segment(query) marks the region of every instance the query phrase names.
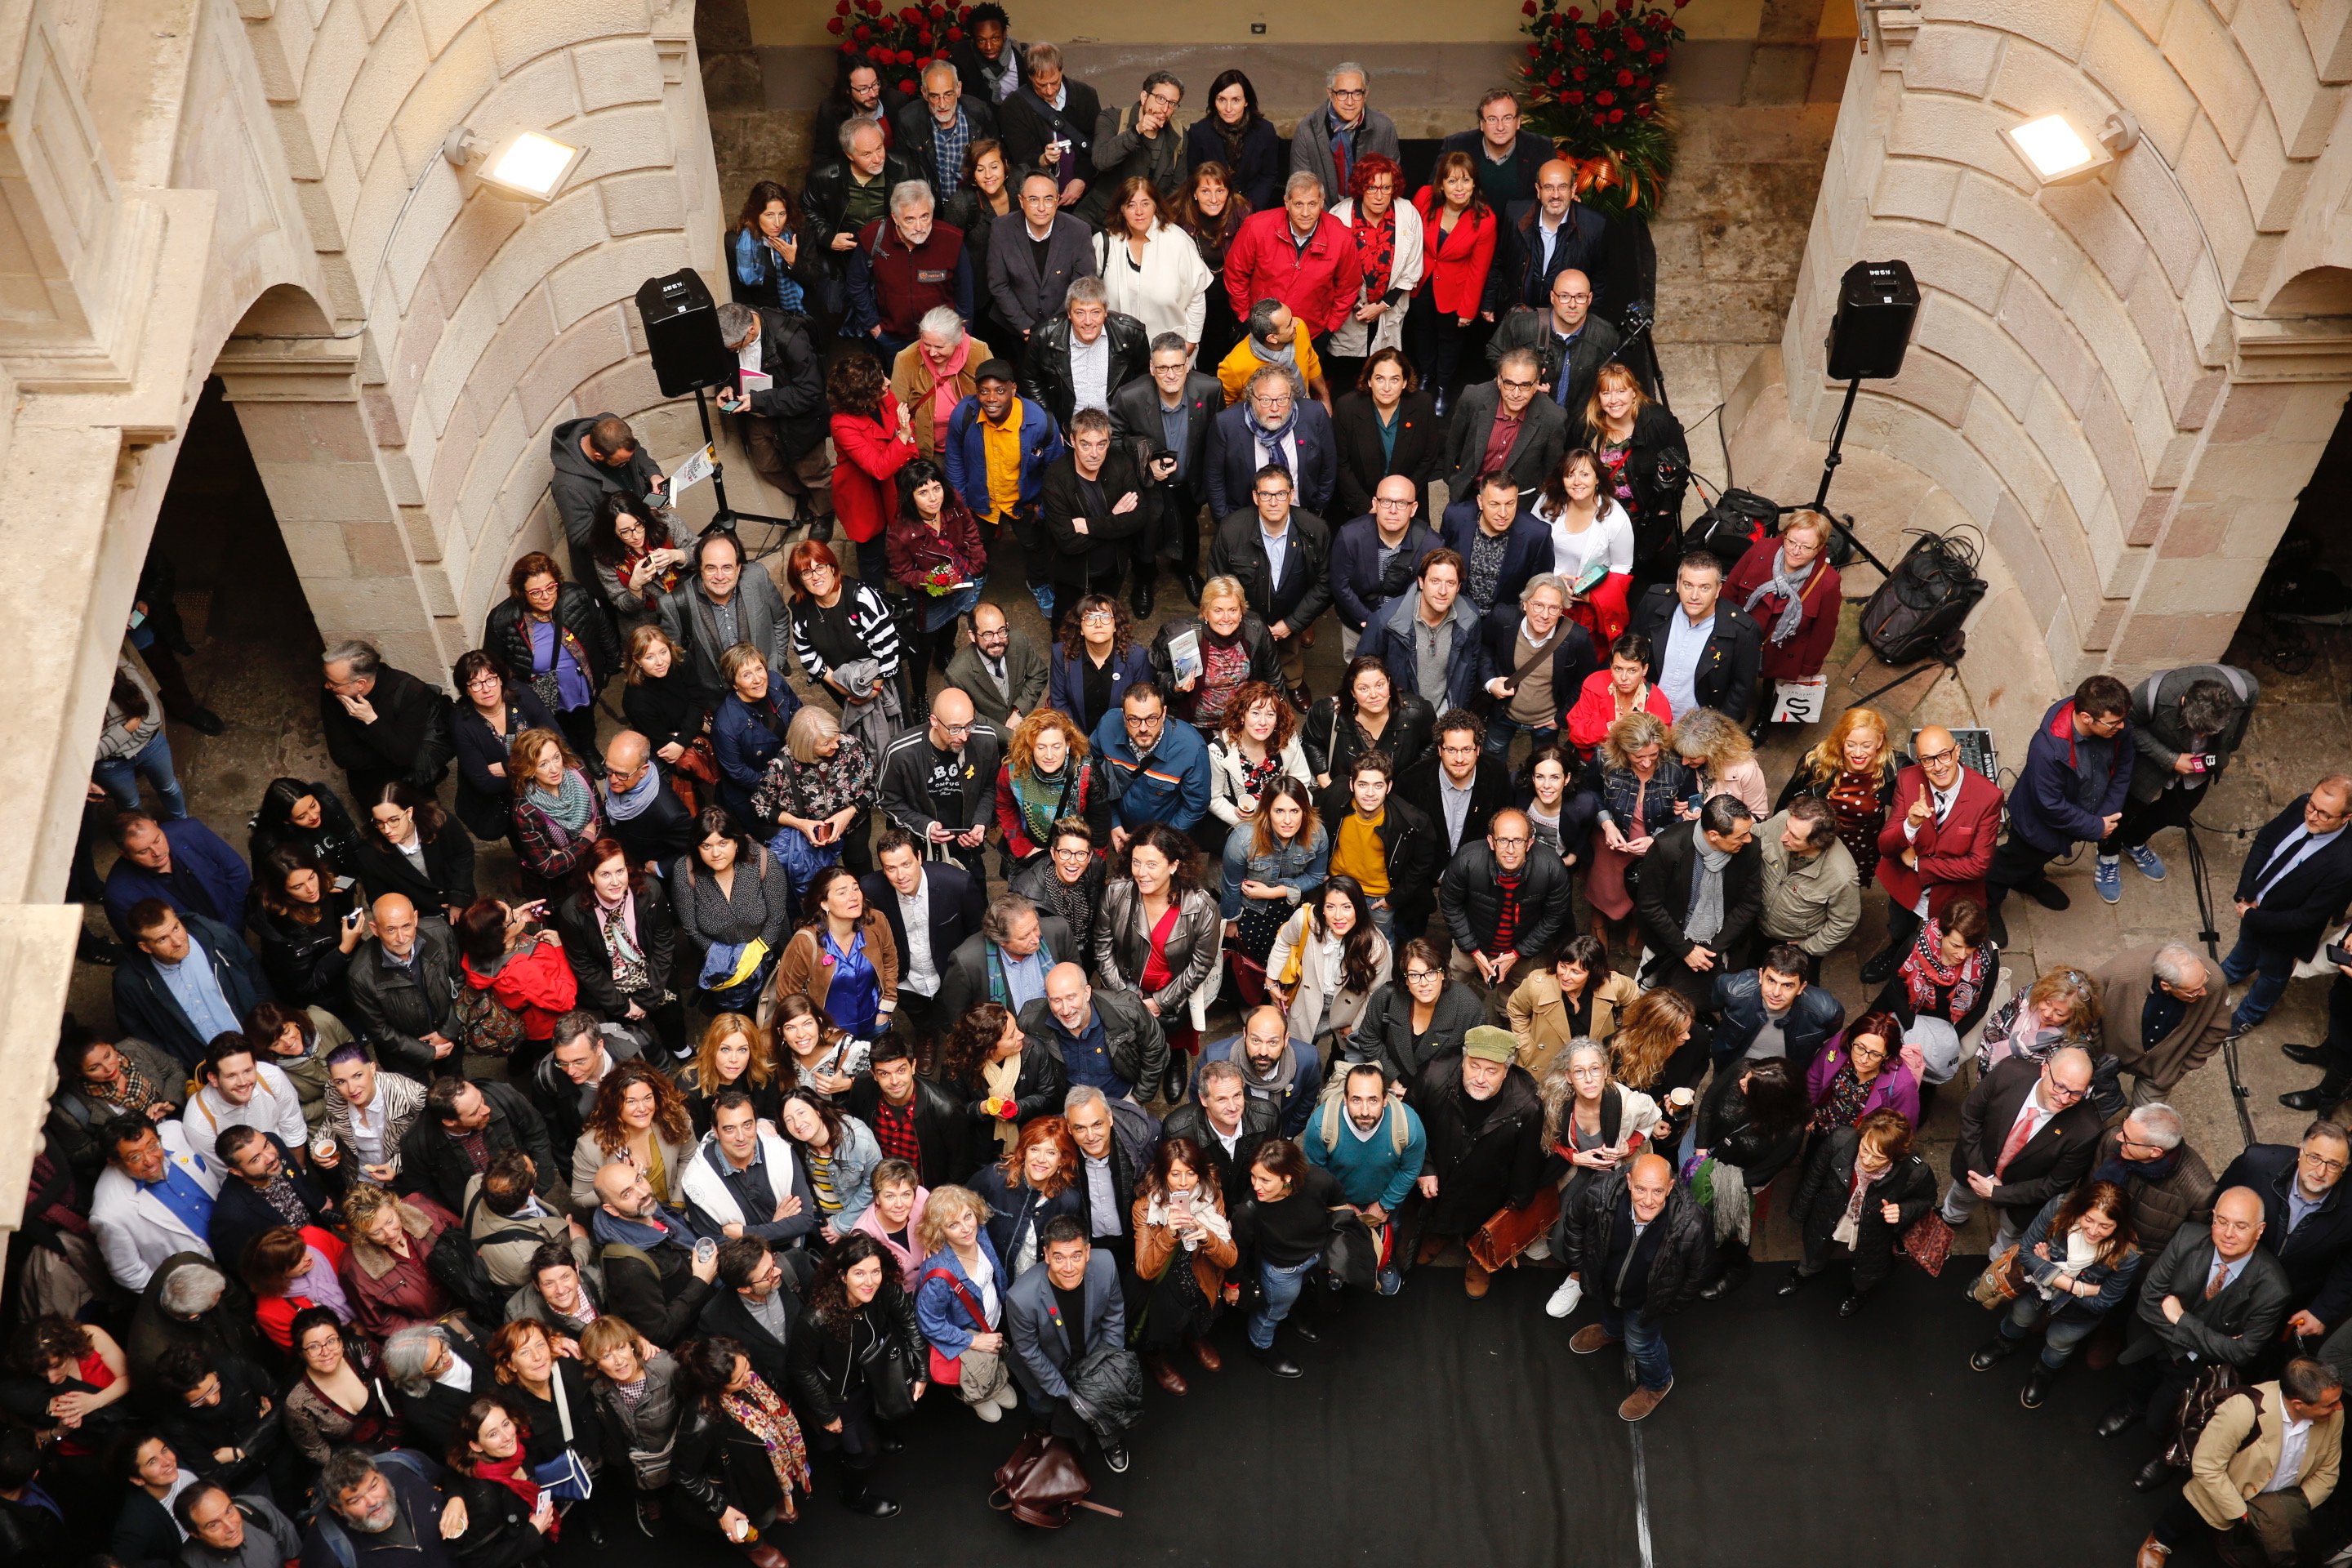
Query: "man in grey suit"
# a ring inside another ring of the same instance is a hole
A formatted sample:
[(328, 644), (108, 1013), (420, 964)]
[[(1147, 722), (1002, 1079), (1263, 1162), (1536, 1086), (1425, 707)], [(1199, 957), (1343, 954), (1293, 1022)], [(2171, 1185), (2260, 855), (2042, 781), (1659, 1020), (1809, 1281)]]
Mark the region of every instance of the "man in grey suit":
[(1315, 173), (1321, 184), (1327, 208), (1348, 195), (1348, 175), (1363, 157), (1377, 153), (1402, 163), (1399, 134), (1390, 116), (1368, 107), (1369, 75), (1361, 65), (1349, 60), (1334, 67), (1327, 76), (1328, 108), (1299, 118), (1292, 139), (1290, 169)]
[[(1496, 380), (1465, 388), (1454, 414), (1446, 458), (1450, 498), (1474, 495), (1478, 479), (1491, 468), (1509, 473), (1523, 496), (1541, 487), (1557, 471), (1568, 440), (1569, 416), (1557, 404), (1538, 395), (1541, 384), (1540, 362), (1533, 348), (1507, 350), (1497, 360)], [(1511, 423), (1514, 432), (1490, 462), (1498, 421)]]
[[(2141, 1418), (2160, 1442), (2168, 1437), (2181, 1396), (2202, 1366), (2224, 1364), (2244, 1370), (2280, 1332), (2289, 1300), (2289, 1279), (2275, 1256), (2257, 1246), (2264, 1229), (2264, 1205), (2253, 1189), (2234, 1185), (2217, 1196), (2209, 1228), (2184, 1224), (2141, 1280), (2137, 1314), (2117, 1363), (2136, 1367), (2137, 1394), (2109, 1411), (2095, 1429), (2101, 1437), (2115, 1437)], [(2144, 1465), (2133, 1482), (2139, 1490), (2152, 1492), (2174, 1476), (2160, 1455)]]
[[(1124, 1343), (1124, 1307), (1116, 1267), (1108, 1252), (1097, 1252), (1076, 1215), (1064, 1215), (1048, 1221), (1041, 1236), (1041, 1260), (1013, 1282), (1004, 1296), (1004, 1325), (1013, 1353), (1010, 1368), (1031, 1405), (1033, 1422), (1077, 1445), (1085, 1441), (1092, 1431), (1073, 1407), (1067, 1376), (1093, 1350)], [(1129, 1454), (1122, 1444), (1103, 1447), (1104, 1461), (1115, 1474), (1129, 1470)]]
[[(987, 286), (1000, 317), (1022, 334), (1024, 345), (1036, 329), (1063, 313), (1070, 282), (1076, 279), (1099, 274), (1090, 232), (1084, 221), (1059, 209), (1059, 188), (1052, 175), (1034, 171), (1023, 176), (1018, 192), (1022, 226), (992, 228), (989, 248)], [(1002, 352), (1019, 352), (1018, 345), (994, 345)]]
[(660, 611), (663, 631), (687, 649), (697, 691), (714, 709), (732, 689), (719, 668), (719, 658), (729, 647), (746, 642), (761, 651), (772, 668), (783, 668), (782, 636), (789, 623), (782, 598), (766, 569), (752, 563), (747, 570), (744, 550), (733, 532), (716, 529), (703, 534), (692, 549), (693, 574), (665, 597)]
[(1045, 700), (1049, 670), (1046, 660), (1025, 634), (1011, 626), (1002, 607), (984, 601), (975, 605), (968, 619), (971, 640), (955, 653), (946, 668), (946, 682), (968, 693), (977, 714), (1009, 740), (1019, 724)]

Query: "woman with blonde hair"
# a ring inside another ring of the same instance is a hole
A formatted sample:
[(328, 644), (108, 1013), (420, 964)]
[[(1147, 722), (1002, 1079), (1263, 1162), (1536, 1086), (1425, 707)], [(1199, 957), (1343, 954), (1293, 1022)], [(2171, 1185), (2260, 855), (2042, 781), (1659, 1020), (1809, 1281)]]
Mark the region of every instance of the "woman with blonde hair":
[(1843, 597), (1840, 574), (1825, 554), (1832, 532), (1829, 518), (1818, 511), (1800, 510), (1782, 519), (1778, 535), (1754, 542), (1728, 572), (1722, 589), (1725, 601), (1753, 615), (1758, 624), (1762, 649), (1758, 690), (1764, 715), (1769, 713), (1773, 681), (1810, 679), (1821, 674), (1837, 633)]
[(696, 689), (687, 651), (656, 624), (634, 627), (627, 638), (622, 700), (623, 715), (629, 727), (645, 735), (666, 775), (681, 769), (693, 780), (707, 784), (716, 781), (716, 769), (709, 738), (712, 711)]
[(1670, 410), (1646, 396), (1633, 371), (1619, 361), (1602, 366), (1596, 375), (1593, 391), (1582, 413), (1580, 429), (1571, 430), (1567, 448), (1590, 448), (1601, 461), (1602, 489), (1624, 508), (1633, 521), (1635, 538), (1634, 575), (1636, 581), (1670, 581), (1689, 458), (1684, 428)]
[(640, 1059), (621, 1061), (602, 1084), (572, 1156), (572, 1198), (579, 1212), (593, 1212), (601, 1202), (594, 1186), (595, 1174), (607, 1163), (624, 1160), (644, 1173), (659, 1201), (672, 1206), (682, 1201), (684, 1177), (697, 1142), (686, 1100), (669, 1076)]
[(750, 800), (753, 818), (776, 826), (767, 844), (796, 882), (806, 882), (822, 866), (837, 860), (860, 873), (873, 868), (866, 822), (877, 797), (878, 774), (874, 752), (860, 736), (844, 730), (834, 712), (808, 704), (793, 715), (782, 749), (768, 761), (762, 780)]
[(2057, 1050), (2070, 1046), (2084, 1049), (2095, 1064), (2090, 1096), (2105, 1116), (2124, 1109), (2117, 1082), (2118, 1064), (2100, 1043), (2101, 1007), (2098, 985), (2093, 976), (2081, 967), (2063, 965), (2042, 973), (2026, 992), (2012, 997), (1986, 1018), (1975, 1059), (1979, 1077), (2011, 1056), (2021, 1057), (2044, 1065)]
[(1801, 796), (1816, 796), (1831, 804), (1840, 840), (1853, 857), (1861, 886), (1869, 886), (1880, 854), (1878, 837), (1887, 820), (1900, 771), (1909, 759), (1894, 744), (1890, 722), (1874, 709), (1857, 706), (1842, 711), (1826, 736), (1801, 758), (1773, 805), (1776, 813)]
[(1581, 784), (1597, 803), (1586, 895), (1594, 915), (1596, 938), (1609, 945), (1608, 921), (1630, 921), (1635, 912), (1631, 876), (1659, 834), (1675, 824), (1693, 786), (1690, 774), (1677, 758), (1667, 754), (1668, 726), (1645, 709), (1625, 714), (1610, 725)]
[(678, 1083), (696, 1136), (708, 1133), (712, 1128), (712, 1101), (727, 1089), (740, 1089), (751, 1097), (759, 1118), (773, 1123), (780, 1110), (782, 1096), (795, 1076), (788, 1064), (780, 1073), (770, 1035), (754, 1019), (740, 1012), (721, 1012), (705, 1028), (692, 1061), (678, 1073)]
[(1017, 867), (1030, 864), (1050, 848), (1055, 824), (1074, 816), (1087, 821), (1101, 838), (1108, 838), (1110, 800), (1090, 762), (1088, 742), (1068, 714), (1046, 706), (1032, 711), (1014, 731), (999, 770), (996, 791), (996, 813), (1005, 848)]
[[(1171, 714), (1208, 733), (1222, 730), (1227, 712), (1246, 685), (1262, 682), (1280, 689), (1282, 682), (1278, 650), (1263, 621), (1248, 608), (1244, 585), (1234, 576), (1220, 574), (1208, 579), (1200, 594), (1197, 615), (1171, 616), (1151, 640), (1150, 660)], [(1192, 637), (1197, 658), (1181, 676), (1174, 664), (1178, 638)]]
[(1276, 774), (1265, 784), (1250, 819), (1231, 829), (1222, 858), (1223, 880), (1221, 909), (1227, 938), (1255, 963), (1265, 964), (1279, 931), (1296, 910), (1311, 900), (1326, 877), (1329, 856), (1329, 832), (1320, 821), (1308, 786), (1299, 778)]
[(1252, 822), (1265, 787), (1285, 775), (1306, 784), (1311, 775), (1300, 739), (1300, 717), (1276, 684), (1252, 680), (1244, 683), (1234, 695), (1219, 730), (1207, 740), (1212, 782), (1211, 812), (1228, 826)]
[[(1617, 1079), (1628, 1087), (1652, 1094), (1662, 1103), (1664, 1119), (1679, 1119), (1693, 1099), (1685, 1092), (1676, 1104), (1675, 1089), (1690, 1090), (1707, 1069), (1707, 1056), (1701, 1043), (1693, 1041), (1697, 1011), (1686, 998), (1671, 987), (1662, 986), (1642, 994), (1620, 1014), (1620, 1027), (1611, 1045)], [(1657, 1141), (1667, 1142), (1669, 1133), (1661, 1131)]]
[(556, 730), (532, 728), (517, 736), (510, 748), (507, 768), (517, 862), (526, 889), (552, 901), (566, 892), (565, 884), (591, 846), (605, 833), (600, 797), (582, 762)]
[(950, 1184), (931, 1193), (915, 1236), (926, 1256), (916, 1272), (915, 1313), (926, 1342), (931, 1380), (940, 1386), (952, 1389), (981, 1420), (992, 1424), (1018, 1405), (1019, 1396), (1010, 1379), (1003, 1310), (1003, 1295), (1011, 1282), (985, 1226), (990, 1215), (988, 1203), (968, 1187)]
[[(1769, 785), (1749, 738), (1737, 721), (1712, 709), (1693, 708), (1673, 724), (1669, 741), (1684, 767), (1695, 774), (1701, 802), (1719, 795), (1731, 795), (1747, 805), (1759, 825), (1770, 816)], [(1698, 814), (1685, 800), (1676, 801), (1676, 815), (1689, 820)]]

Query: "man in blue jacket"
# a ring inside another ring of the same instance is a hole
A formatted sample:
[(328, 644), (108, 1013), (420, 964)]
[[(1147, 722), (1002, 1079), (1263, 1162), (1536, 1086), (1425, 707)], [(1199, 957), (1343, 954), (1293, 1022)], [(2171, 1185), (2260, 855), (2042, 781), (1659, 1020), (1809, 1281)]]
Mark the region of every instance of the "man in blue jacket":
[(1212, 1042), (1201, 1051), (1200, 1065), (1228, 1059), (1242, 1070), (1247, 1095), (1268, 1103), (1276, 1112), (1277, 1130), (1282, 1137), (1296, 1138), (1305, 1127), (1319, 1094), (1322, 1079), (1321, 1058), (1314, 1044), (1289, 1037), (1286, 1015), (1278, 1006), (1262, 1005), (1246, 1015), (1244, 1034)]
[(126, 942), (132, 939), (125, 920), (132, 907), (144, 900), (156, 899), (176, 911), (199, 915), (235, 930), (242, 928), (251, 877), (245, 859), (201, 821), (191, 817), (162, 823), (143, 813), (125, 813), (116, 819), (112, 834), (121, 855), (104, 880), (103, 903), (116, 935)]
[[(1426, 1159), (1426, 1134), (1417, 1113), (1390, 1094), (1385, 1072), (1378, 1063), (1363, 1062), (1348, 1068), (1341, 1097), (1326, 1098), (1307, 1121), (1300, 1140), (1309, 1162), (1330, 1172), (1339, 1184), (1344, 1199), (1360, 1218), (1376, 1226), (1385, 1225), (1412, 1193)], [(1392, 1265), (1382, 1267), (1377, 1286), (1382, 1295), (1394, 1295), (1400, 1285), (1400, 1270)]]
[(257, 1003), (276, 999), (259, 964), (237, 931), (196, 913), (181, 914), (160, 899), (145, 899), (130, 908), (123, 923), (136, 949), (116, 967), (111, 983), (118, 1023), (122, 1034), (148, 1041), (173, 1054), (193, 1069), (205, 1059), (211, 1041), (220, 1034), (241, 1032)]
[(1461, 554), (1442, 547), (1422, 559), (1415, 585), (1383, 606), (1370, 621), (1357, 649), (1358, 656), (1381, 658), (1396, 692), (1417, 694), (1439, 713), (1472, 707), (1477, 696), (1483, 658), (1478, 614), (1461, 594), (1466, 569)]
[(1043, 405), (1017, 396), (1018, 374), (1009, 361), (993, 357), (977, 367), (974, 394), (963, 400), (950, 416), (943, 456), (949, 485), (986, 528), (992, 546), (998, 527), (1009, 524), (1022, 547), (1030, 589), (1048, 618), (1055, 608), (1045, 573), (1050, 557), (1038, 519), (1044, 475), (1065, 451), (1062, 435)]
[(1211, 766), (1205, 742), (1193, 726), (1168, 716), (1164, 699), (1156, 684), (1145, 680), (1129, 687), (1118, 711), (1104, 714), (1091, 740), (1103, 762), (1113, 804), (1112, 850), (1120, 852), (1136, 831), (1157, 821), (1188, 836), (1207, 813), (1211, 794)]
[(1406, 591), (1414, 580), (1421, 562), (1440, 544), (1430, 526), (1418, 518), (1419, 492), (1412, 479), (1401, 474), (1383, 478), (1374, 490), (1371, 512), (1344, 523), (1334, 532), (1329, 570), (1332, 595), (1340, 626), (1342, 659), (1353, 659), (1366, 625), (1383, 605)]
[(2064, 910), (2072, 900), (2044, 874), (2047, 865), (2081, 841), (2097, 842), (2116, 832), (2132, 778), (2132, 751), (2126, 737), (2130, 694), (2122, 682), (2110, 676), (2093, 675), (2083, 681), (2073, 697), (2052, 707), (2034, 734), (2024, 764), (2008, 798), (2009, 835), (1995, 851), (1986, 876), (1991, 933), (1998, 945), (2010, 945), (2001, 907), (2011, 889), (2021, 889), (2047, 910)]
[(1521, 590), (1536, 574), (1551, 570), (1553, 556), (1549, 529), (1522, 506), (1517, 480), (1507, 469), (1497, 469), (1482, 477), (1475, 496), (1453, 500), (1444, 510), (1441, 542), (1463, 557), (1465, 567), (1462, 595), (1483, 616), (1498, 605), (1517, 605)]

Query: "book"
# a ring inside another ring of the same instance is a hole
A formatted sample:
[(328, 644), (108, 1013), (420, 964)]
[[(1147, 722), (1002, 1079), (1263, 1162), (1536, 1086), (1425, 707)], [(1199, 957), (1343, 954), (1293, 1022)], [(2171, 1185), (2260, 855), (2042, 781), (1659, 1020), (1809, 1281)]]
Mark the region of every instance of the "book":
[(1204, 662), (1201, 649), (1198, 630), (1189, 629), (1171, 637), (1168, 647), (1173, 679), (1180, 687), (1188, 680), (1196, 679), (1204, 672)]
[(739, 373), (741, 395), (746, 398), (773, 387), (773, 378), (763, 373), (749, 370), (743, 370)]

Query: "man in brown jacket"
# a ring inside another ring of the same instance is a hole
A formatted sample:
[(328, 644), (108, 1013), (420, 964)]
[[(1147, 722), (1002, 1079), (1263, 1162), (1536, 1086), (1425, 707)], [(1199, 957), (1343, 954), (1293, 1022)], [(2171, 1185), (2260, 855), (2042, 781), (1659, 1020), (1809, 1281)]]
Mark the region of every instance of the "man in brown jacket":
[(2138, 1568), (2163, 1568), (2173, 1550), (2201, 1533), (2227, 1538), (2234, 1552), (2230, 1561), (2281, 1564), (2318, 1561), (2310, 1514), (2333, 1492), (2338, 1477), (2343, 1422), (2343, 1387), (2337, 1373), (2322, 1361), (2300, 1357), (2289, 1362), (2278, 1381), (2258, 1385), (2221, 1404), (2196, 1443), (2191, 1478), (2157, 1521), (2138, 1552)]
[(2208, 1062), (2231, 1029), (2228, 988), (2213, 967), (2182, 943), (2129, 949), (2110, 959), (2094, 973), (2100, 994), (2103, 1044), (2132, 1078), (2131, 1100), (2137, 1106), (2167, 1099), (2182, 1079)]

